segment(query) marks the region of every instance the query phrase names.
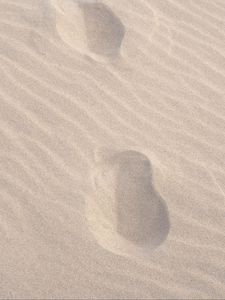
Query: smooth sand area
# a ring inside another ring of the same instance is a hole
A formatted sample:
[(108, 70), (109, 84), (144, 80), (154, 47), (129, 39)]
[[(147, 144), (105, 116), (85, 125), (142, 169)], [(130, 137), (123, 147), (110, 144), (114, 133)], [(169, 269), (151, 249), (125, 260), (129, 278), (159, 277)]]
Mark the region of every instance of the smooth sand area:
[(0, 299), (225, 299), (225, 4), (225, 0), (102, 0), (97, 1), (65, 0), (0, 0)]

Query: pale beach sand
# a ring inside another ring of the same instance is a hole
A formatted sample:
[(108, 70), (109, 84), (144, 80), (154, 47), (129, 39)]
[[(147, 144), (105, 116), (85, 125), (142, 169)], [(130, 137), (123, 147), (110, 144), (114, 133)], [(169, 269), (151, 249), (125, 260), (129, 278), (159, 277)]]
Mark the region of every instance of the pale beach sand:
[(0, 246), (0, 299), (225, 299), (225, 0), (104, 0), (100, 1), (50, 0), (0, 0)]

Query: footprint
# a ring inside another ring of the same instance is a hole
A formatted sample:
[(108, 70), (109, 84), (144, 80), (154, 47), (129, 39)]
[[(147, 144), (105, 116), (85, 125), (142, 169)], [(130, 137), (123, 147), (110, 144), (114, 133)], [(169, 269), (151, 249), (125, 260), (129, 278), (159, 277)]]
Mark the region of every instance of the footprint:
[(149, 159), (143, 154), (137, 151), (132, 150), (118, 151), (104, 150), (99, 152), (96, 158), (96, 165), (92, 173), (93, 185), (93, 195), (87, 200), (86, 207), (87, 218), (89, 227), (99, 244), (106, 249), (117, 254), (121, 255), (137, 257), (146, 257), (166, 239), (170, 228), (167, 206), (165, 202), (154, 188), (152, 180), (152, 168)]
[(52, 0), (52, 3), (55, 9), (56, 15), (56, 28), (62, 40), (83, 54), (88, 55), (97, 60), (110, 60), (117, 57), (119, 55), (121, 46), (125, 33), (125, 29), (119, 18), (115, 15), (111, 9), (104, 4), (97, 1), (65, 0)]

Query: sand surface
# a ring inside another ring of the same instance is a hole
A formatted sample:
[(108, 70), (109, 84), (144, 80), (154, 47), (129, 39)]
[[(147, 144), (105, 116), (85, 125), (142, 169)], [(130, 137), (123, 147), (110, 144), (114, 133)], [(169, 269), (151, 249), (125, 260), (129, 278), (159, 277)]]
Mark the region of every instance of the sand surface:
[(7, 299), (215, 299), (225, 299), (225, 46), (225, 0), (115, 0), (89, 1), (59, 0), (0, 0), (0, 299)]

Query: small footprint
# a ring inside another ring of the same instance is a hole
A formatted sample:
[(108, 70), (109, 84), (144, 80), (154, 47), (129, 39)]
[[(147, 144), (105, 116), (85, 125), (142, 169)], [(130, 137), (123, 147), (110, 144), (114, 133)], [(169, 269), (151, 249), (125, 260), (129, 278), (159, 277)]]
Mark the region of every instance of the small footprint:
[(96, 60), (102, 61), (114, 59), (119, 56), (121, 45), (125, 34), (125, 30), (124, 26), (120, 20), (108, 6), (98, 1), (60, 0), (51, 0), (56, 13), (56, 26), (58, 33), (62, 40), (78, 51), (85, 55), (88, 55)]
[(170, 225), (168, 212), (166, 203), (157, 192), (154, 187), (152, 181), (152, 169), (150, 161), (144, 154), (134, 150), (114, 151), (109, 149), (98, 152), (95, 167), (92, 173), (93, 185), (93, 194), (87, 201), (87, 218), (89, 227), (99, 244), (106, 249), (117, 254), (136, 257), (146, 257), (164, 241), (168, 234)]

